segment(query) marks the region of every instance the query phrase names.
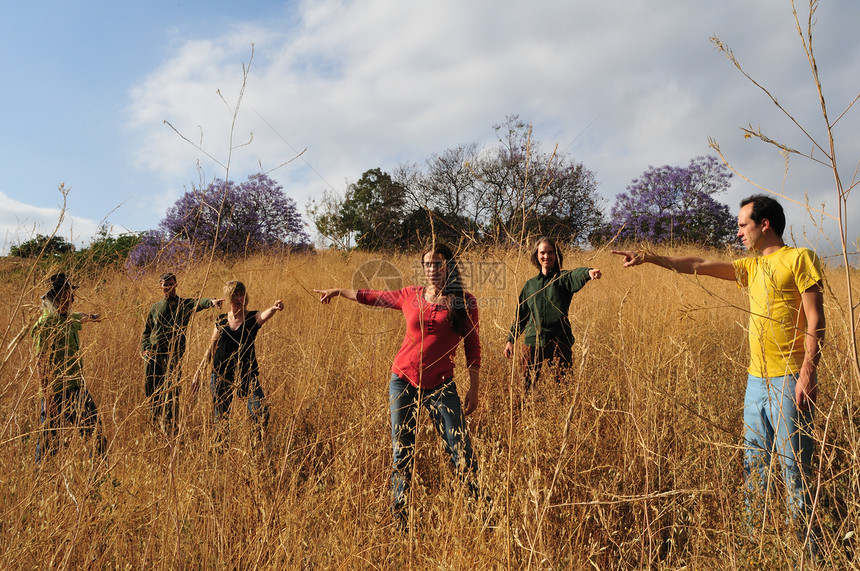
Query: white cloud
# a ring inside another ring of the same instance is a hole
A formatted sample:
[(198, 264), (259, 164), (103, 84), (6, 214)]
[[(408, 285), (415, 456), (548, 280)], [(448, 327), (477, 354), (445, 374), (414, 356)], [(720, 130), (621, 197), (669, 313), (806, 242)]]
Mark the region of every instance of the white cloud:
[[(98, 229), (98, 223), (89, 219), (72, 215), (68, 211), (63, 214), (61, 203), (55, 208), (37, 207), (15, 200), (0, 192), (0, 248), (0, 255), (8, 255), (9, 248), (35, 237), (37, 234), (50, 235), (56, 230), (57, 235), (79, 247), (90, 241)], [(59, 197), (57, 201), (61, 202), (63, 198)]]
[[(601, 3), (546, 1), (501, 5), (495, 1), (414, 3), (374, 0), (351, 2), (324, 0), (298, 4), (290, 26), (278, 21), (239, 26), (207, 40), (187, 42), (131, 92), (131, 125), (140, 136), (137, 160), (162, 178), (161, 187), (178, 189), (160, 198), (165, 208), (196, 175), (193, 168), (198, 159), (207, 176), (224, 176), (223, 169), (161, 123), (165, 119), (197, 143), (224, 165), (230, 156), (233, 177), (240, 179), (259, 168), (270, 169), (295, 156), (291, 148), (308, 150), (301, 159), (271, 173), (302, 206), (330, 183), (338, 190), (369, 168), (393, 169), (401, 160), (421, 161), (448, 147), (493, 139), (491, 126), (512, 112), (535, 124), (535, 136), (548, 147), (556, 143), (595, 172), (609, 201), (649, 165), (686, 164), (692, 157), (708, 153), (708, 136), (716, 138), (738, 171), (774, 190), (782, 188), (782, 158), (768, 145), (743, 140), (739, 128), (751, 123), (807, 152), (812, 147), (799, 131), (709, 43), (715, 32), (732, 48), (746, 69), (773, 92), (815, 136), (821, 136), (819, 107), (790, 12), (783, 3), (634, 1), (611, 0)], [(848, 1), (819, 7), (816, 38), (829, 101), (845, 106), (856, 93), (854, 64), (860, 57), (860, 47), (832, 40), (833, 33), (846, 40), (854, 36), (846, 21), (860, 15), (860, 8)], [(831, 176), (824, 170), (794, 158), (784, 192), (798, 201), (808, 192), (814, 203), (833, 195)], [(230, 147), (231, 112), (216, 94), (217, 89), (234, 105), (252, 42), (256, 53)], [(860, 122), (856, 113), (843, 120), (840, 156), (860, 157)], [(733, 205), (756, 188), (738, 179), (727, 201)], [(252, 144), (236, 148), (253, 133)]]

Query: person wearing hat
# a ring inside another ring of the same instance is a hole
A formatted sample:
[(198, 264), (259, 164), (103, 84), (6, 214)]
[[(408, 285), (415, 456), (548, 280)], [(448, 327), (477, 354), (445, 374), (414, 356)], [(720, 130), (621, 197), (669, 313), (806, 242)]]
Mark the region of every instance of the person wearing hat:
[(39, 376), (42, 394), (40, 420), (42, 428), (40, 438), (36, 448), (36, 462), (40, 463), (43, 457), (57, 452), (57, 429), (62, 419), (79, 428), (81, 433), (87, 437), (96, 432), (96, 449), (101, 454), (105, 453), (106, 443), (95, 402), (85, 386), (82, 371), (79, 333), (82, 323), (101, 321), (100, 314), (70, 313), (71, 304), (75, 301), (74, 290), (77, 286), (72, 285), (64, 272), (50, 276), (51, 287), (42, 298), (43, 312), (30, 331), (37, 359), (37, 372)]
[(153, 304), (147, 316), (141, 342), (141, 350), (145, 365), (145, 394), (150, 405), (153, 423), (162, 425), (167, 432), (172, 433), (175, 429), (178, 417), (179, 380), (181, 376), (181, 361), (186, 348), (186, 333), (188, 325), (194, 313), (215, 306), (220, 307), (223, 300), (206, 298), (194, 299), (179, 297), (176, 292), (177, 282), (176, 277), (171, 271), (161, 275), (159, 279), (164, 298)]

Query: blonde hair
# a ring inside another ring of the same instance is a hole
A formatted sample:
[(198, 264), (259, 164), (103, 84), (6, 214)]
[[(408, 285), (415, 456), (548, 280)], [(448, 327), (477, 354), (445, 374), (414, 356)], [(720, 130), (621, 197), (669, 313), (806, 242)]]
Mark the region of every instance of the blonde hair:
[(223, 290), (224, 299), (229, 303), (231, 303), (233, 298), (240, 295), (244, 295), (244, 300), (243, 307), (247, 308), (249, 300), (245, 285), (241, 281), (235, 280), (231, 280), (226, 283)]

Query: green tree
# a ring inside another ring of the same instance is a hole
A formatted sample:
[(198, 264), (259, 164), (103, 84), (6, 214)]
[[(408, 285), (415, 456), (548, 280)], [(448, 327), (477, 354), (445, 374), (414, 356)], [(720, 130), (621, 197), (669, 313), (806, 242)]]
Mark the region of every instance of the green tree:
[(107, 224), (102, 224), (92, 242), (85, 248), (77, 252), (76, 255), (79, 265), (84, 266), (102, 267), (110, 265), (119, 265), (124, 263), (132, 249), (141, 242), (141, 233), (122, 233), (115, 237), (111, 235), (111, 231)]
[(346, 250), (352, 248), (352, 231), (346, 227), (341, 211), (345, 199), (332, 190), (324, 190), (320, 201), (311, 200), (306, 207), (307, 212), (317, 231), (321, 236), (337, 249)]
[(433, 210), (422, 208), (416, 208), (406, 215), (401, 226), (401, 242), (403, 249), (412, 249), (432, 239), (438, 242), (445, 242), (451, 244), (457, 244), (465, 238), (474, 239), (480, 234), (480, 229), (469, 218), (452, 213), (444, 213), (437, 209)]
[(399, 164), (392, 176), (378, 168), (366, 171), (356, 183), (349, 185), (342, 199), (325, 192), (320, 203), (310, 202), (308, 211), (318, 231), (337, 247), (349, 248), (353, 240), (360, 249), (409, 249), (434, 237), (455, 243), (464, 239), (471, 242), (520, 243), (535, 235), (551, 235), (569, 244), (586, 243), (603, 225), (603, 215), (595, 177), (591, 171), (556, 150), (546, 154), (531, 137), (531, 127), (514, 115), (507, 118), (505, 123), (494, 126), (499, 144), (483, 148), (474, 143), (451, 148), (433, 156), (422, 166), (410, 163)]
[(378, 168), (365, 171), (358, 181), (349, 186), (340, 209), (340, 222), (343, 228), (355, 234), (355, 243), (358, 248), (369, 250), (404, 246), (401, 226), (405, 211), (404, 187), (392, 180), (391, 176)]
[(59, 236), (46, 236), (38, 233), (36, 237), (32, 239), (10, 248), (10, 255), (23, 258), (31, 258), (41, 256), (59, 258), (75, 251), (75, 246)]

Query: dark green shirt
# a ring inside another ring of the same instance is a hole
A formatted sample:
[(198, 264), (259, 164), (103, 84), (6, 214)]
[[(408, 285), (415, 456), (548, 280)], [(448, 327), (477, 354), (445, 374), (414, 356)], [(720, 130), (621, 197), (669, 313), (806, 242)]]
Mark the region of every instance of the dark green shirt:
[(208, 298), (202, 298), (198, 300), (174, 296), (155, 303), (151, 308), (146, 320), (141, 343), (141, 351), (149, 351), (166, 354), (172, 354), (177, 358), (181, 358), (184, 354), (186, 342), (185, 335), (190, 319), (194, 313), (213, 306), (212, 300)]
[(82, 369), (80, 354), (80, 343), (79, 332), (81, 328), (82, 313), (70, 313), (66, 315), (62, 315), (54, 311), (45, 310), (30, 331), (36, 353), (39, 358), (47, 357), (47, 366), (49, 370), (42, 373), (50, 375), (53, 380), (50, 390), (56, 393), (72, 388), (79, 387), (81, 383)]
[(544, 346), (552, 340), (560, 337), (572, 344), (574, 340), (568, 315), (569, 308), (573, 294), (580, 290), (590, 280), (588, 267), (581, 267), (573, 270), (557, 271), (545, 276), (541, 273), (526, 282), (520, 294), (517, 314), (511, 327), (508, 341), (513, 342), (521, 333), (525, 333), (525, 344), (531, 346)]

